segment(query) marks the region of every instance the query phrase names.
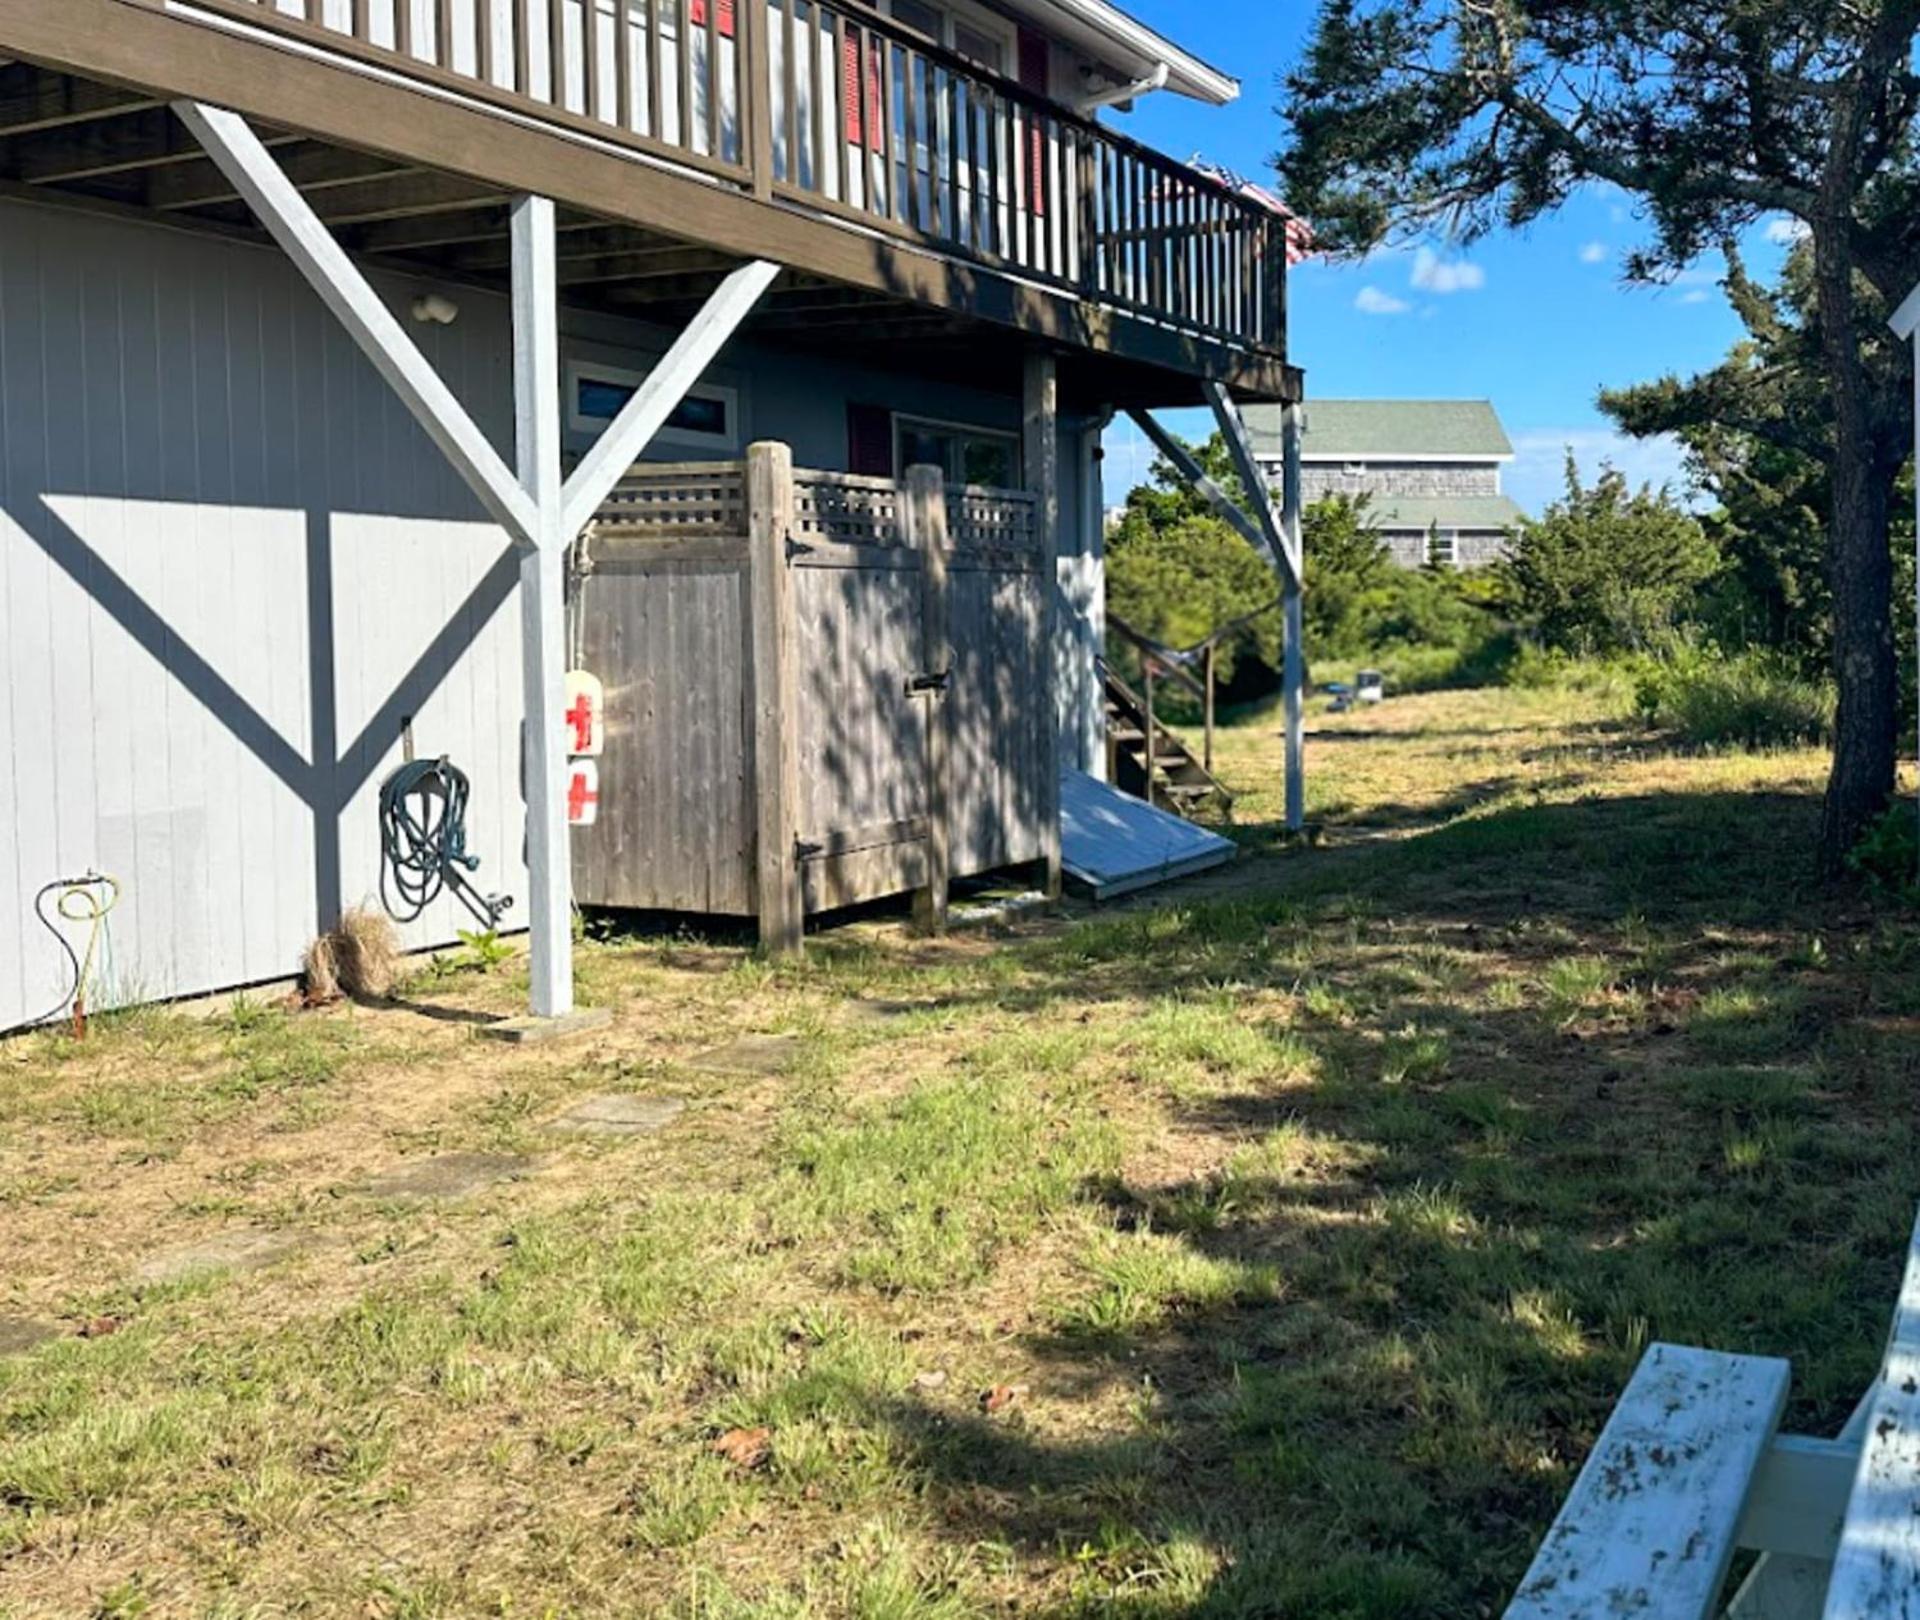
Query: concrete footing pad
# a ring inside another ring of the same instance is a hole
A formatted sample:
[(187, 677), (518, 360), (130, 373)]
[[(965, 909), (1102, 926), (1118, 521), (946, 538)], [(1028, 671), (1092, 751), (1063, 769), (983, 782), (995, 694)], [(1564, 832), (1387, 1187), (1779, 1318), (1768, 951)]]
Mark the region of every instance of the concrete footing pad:
[(25, 1317), (0, 1314), (0, 1357), (24, 1354), (63, 1335), (60, 1329), (52, 1324)]
[(733, 1075), (775, 1075), (785, 1073), (798, 1058), (801, 1046), (800, 1037), (792, 1035), (754, 1034), (742, 1036), (722, 1046), (698, 1054), (688, 1061), (687, 1067), (700, 1072)]
[(523, 1016), (481, 1026), (479, 1031), (487, 1038), (514, 1044), (533, 1044), (554, 1041), (609, 1026), (613, 1020), (611, 1008), (582, 1008), (554, 1017)]

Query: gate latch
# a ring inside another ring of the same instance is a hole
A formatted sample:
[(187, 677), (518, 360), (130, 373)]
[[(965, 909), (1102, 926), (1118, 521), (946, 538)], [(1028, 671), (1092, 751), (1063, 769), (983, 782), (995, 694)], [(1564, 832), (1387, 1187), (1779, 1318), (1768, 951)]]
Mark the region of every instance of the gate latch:
[(926, 672), (909, 676), (906, 682), (906, 690), (909, 695), (916, 695), (924, 693), (938, 693), (943, 695), (947, 692), (951, 673), (950, 669), (937, 672)]

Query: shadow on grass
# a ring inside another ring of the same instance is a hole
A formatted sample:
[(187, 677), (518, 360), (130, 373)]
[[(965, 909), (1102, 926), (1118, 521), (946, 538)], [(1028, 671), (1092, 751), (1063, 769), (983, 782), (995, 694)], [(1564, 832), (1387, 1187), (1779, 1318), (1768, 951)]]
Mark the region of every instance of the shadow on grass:
[[(1104, 917), (1019, 948), (1025, 977), (981, 988), (979, 1001), (1042, 1021), (1054, 1003), (1144, 999), (1194, 1015), (1136, 1063), (1140, 1085), (1162, 1084), (1174, 1134), (1211, 1150), (1160, 1155), (1081, 1194), (1104, 1218), (1078, 1294), (1023, 1339), (1054, 1397), (1122, 1401), (1133, 1413), (1085, 1441), (1024, 1420), (908, 1397), (875, 1398), (872, 1415), (926, 1474), (943, 1533), (961, 1545), (1009, 1543), (1072, 1562), (1075, 1592), (1045, 1613), (1178, 1617), (1479, 1615), (1500, 1610), (1645, 1344), (1659, 1338), (1794, 1360), (1793, 1427), (1831, 1432), (1873, 1375), (1920, 1181), (1911, 1098), (1920, 1066), (1912, 929), (1888, 927), (1804, 878), (1818, 804), (1798, 794), (1699, 794), (1558, 803), (1469, 814), (1286, 892)], [(1239, 1011), (1270, 991), (1292, 992), (1292, 1015)]]

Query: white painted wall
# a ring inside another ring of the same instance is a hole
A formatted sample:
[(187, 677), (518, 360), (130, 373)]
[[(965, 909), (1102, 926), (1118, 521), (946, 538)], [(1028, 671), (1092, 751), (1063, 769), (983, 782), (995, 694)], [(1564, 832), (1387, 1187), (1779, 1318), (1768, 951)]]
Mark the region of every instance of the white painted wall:
[[(0, 801), (0, 1031), (49, 1009), (65, 990), (64, 960), (31, 913), (41, 884), (95, 867), (123, 879), (104, 988), (140, 998), (185, 994), (290, 976), (324, 916), (377, 896), (377, 785), (401, 758), (401, 720), (411, 715), (418, 753), (450, 755), (474, 780), (471, 834), (480, 887), (525, 897), (518, 733), (520, 701), (515, 568), (507, 544), (366, 361), (278, 252), (151, 225), (0, 201)], [(743, 438), (786, 438), (801, 464), (845, 466), (847, 400), (1017, 428), (1019, 376), (1002, 395), (745, 347), (727, 351), (709, 377), (741, 387)], [(451, 327), (408, 325), (455, 392), (510, 460), (510, 351), (505, 300), (455, 289), (462, 315)], [(1062, 562), (1069, 761), (1083, 736), (1098, 589), (1082, 552)], [(636, 322), (572, 317), (565, 351), (644, 367), (665, 338)], [(1070, 427), (1062, 443), (1062, 518), (1067, 547), (1098, 546), (1099, 498), (1085, 495), (1083, 447)], [(412, 946), (446, 941), (471, 919), (447, 899), (406, 932)], [(425, 284), (385, 277), (376, 285), (403, 312)]]

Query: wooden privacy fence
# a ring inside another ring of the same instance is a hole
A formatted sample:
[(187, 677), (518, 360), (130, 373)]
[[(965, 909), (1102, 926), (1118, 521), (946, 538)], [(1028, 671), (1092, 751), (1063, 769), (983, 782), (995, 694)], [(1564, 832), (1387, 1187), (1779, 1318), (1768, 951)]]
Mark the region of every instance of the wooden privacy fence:
[(805, 914), (912, 890), (924, 925), (941, 925), (951, 878), (1045, 859), (1056, 741), (1051, 658), (1042, 633), (1053, 547), (1027, 491), (944, 486), (937, 468), (913, 467), (903, 481), (793, 468), (785, 445), (755, 444), (743, 463), (640, 464), (619, 484), (580, 543), (571, 611), (575, 661), (605, 684), (605, 726), (597, 822), (574, 833), (575, 897), (587, 904), (753, 916), (770, 946), (797, 946)]
[(1282, 353), (1285, 339), (1286, 219), (1261, 203), (903, 27), (853, 0), (336, 0), (195, 0), (200, 7), (317, 44), (391, 72), (688, 166), (763, 198), (774, 196), (1188, 330)]

